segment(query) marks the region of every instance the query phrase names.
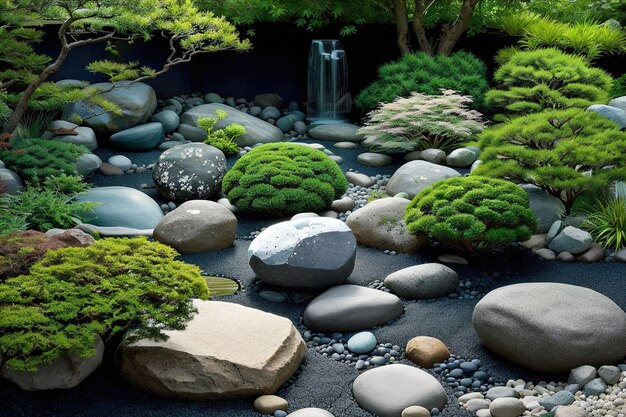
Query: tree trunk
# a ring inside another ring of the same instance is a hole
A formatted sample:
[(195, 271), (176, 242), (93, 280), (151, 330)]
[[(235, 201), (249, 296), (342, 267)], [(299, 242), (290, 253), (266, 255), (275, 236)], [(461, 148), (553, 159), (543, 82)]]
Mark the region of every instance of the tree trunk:
[(393, 0), (394, 4), (394, 16), (396, 25), (397, 33), (397, 44), (400, 51), (403, 55), (407, 54), (412, 52), (410, 46), (409, 33), (408, 12), (407, 14), (406, 0)]
[(413, 31), (416, 36), (420, 49), (427, 54), (432, 56), (434, 51), (431, 43), (428, 38), (425, 30), (424, 25), (423, 19), (425, 11), (425, 7), (424, 0), (414, 0), (415, 8), (412, 23)]
[(437, 50), (437, 54), (448, 56), (452, 51), (462, 34), (465, 32), (471, 21), (475, 7), (479, 0), (463, 0), (458, 17), (451, 27), (445, 28), (442, 32)]

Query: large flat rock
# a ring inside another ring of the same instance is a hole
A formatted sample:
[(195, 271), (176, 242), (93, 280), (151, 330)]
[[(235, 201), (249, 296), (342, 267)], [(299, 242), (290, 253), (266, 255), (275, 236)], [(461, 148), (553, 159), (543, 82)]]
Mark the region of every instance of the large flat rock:
[(563, 372), (582, 365), (600, 365), (616, 363), (626, 357), (626, 313), (609, 298), (588, 288), (558, 283), (523, 283), (502, 287), (490, 292), (476, 305), (472, 319), (475, 330), (483, 343), (494, 352), (515, 363), (536, 371), (549, 372)]
[(292, 375), (298, 368), (306, 353), (306, 345), (291, 321), (285, 318), (255, 309), (228, 302), (193, 300), (198, 312), (184, 330), (163, 332), (169, 336), (167, 341), (142, 340), (132, 343), (123, 343), (118, 352), (118, 363), (121, 375), (136, 386), (160, 396), (196, 400), (240, 399), (275, 393)]
[(246, 133), (234, 139), (237, 144), (242, 147), (247, 146), (251, 146), (258, 143), (269, 143), (283, 140), (283, 132), (277, 127), (258, 118), (245, 113), (226, 105), (218, 103), (213, 103), (194, 107), (182, 114), (180, 118), (180, 123), (197, 127), (198, 118), (205, 117), (215, 117), (215, 110), (219, 109), (225, 111), (228, 115), (226, 118), (216, 123), (215, 128), (220, 129), (234, 123), (242, 124), (246, 129)]

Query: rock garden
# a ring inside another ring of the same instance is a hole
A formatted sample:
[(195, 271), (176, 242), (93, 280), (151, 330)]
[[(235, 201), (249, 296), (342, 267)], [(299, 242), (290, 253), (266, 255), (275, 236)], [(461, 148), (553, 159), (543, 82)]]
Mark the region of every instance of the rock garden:
[[(609, 71), (609, 62), (624, 63), (626, 10), (617, 2), (494, 1), (389, 2), (395, 14), (373, 4), (347, 1), (295, 6), (288, 2), (141, 1), (136, 4), (76, 2), (57, 4), (6, 2), (0, 41), (4, 48), (0, 73), (0, 274), (0, 416), (50, 416), (497, 417), (626, 417), (626, 76)], [(205, 53), (217, 60), (230, 49), (246, 53), (254, 43), (254, 33), (234, 27), (265, 19), (271, 8), (273, 19), (292, 20), (314, 32), (328, 20), (341, 23), (341, 36), (357, 36), (388, 11), (396, 17), (399, 52), (364, 88), (347, 94), (345, 52), (336, 41), (312, 40), (307, 95), (290, 101), (289, 86), (243, 98), (220, 87), (165, 96), (151, 81)], [(159, 33), (166, 38), (170, 54), (157, 69), (123, 60), (118, 48)], [(58, 75), (70, 51), (101, 43), (112, 58), (90, 62), (84, 74), (105, 74), (88, 82)], [(477, 57), (481, 47), (454, 48), (461, 37), (482, 29), (510, 42), (488, 61)], [(60, 40), (60, 51), (37, 49), (50, 37)], [(410, 17), (416, 39), (401, 34)], [(53, 32), (41, 30), (33, 21), (50, 23)]]

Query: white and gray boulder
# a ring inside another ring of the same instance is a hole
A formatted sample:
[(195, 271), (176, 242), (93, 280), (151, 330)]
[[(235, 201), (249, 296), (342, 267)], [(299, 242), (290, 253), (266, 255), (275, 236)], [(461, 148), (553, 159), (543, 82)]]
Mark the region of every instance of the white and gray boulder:
[(547, 282), (515, 284), (493, 290), (480, 300), (475, 307), (472, 319), (474, 327), (484, 345), (501, 356), (519, 365), (541, 372), (563, 372), (582, 365), (599, 365), (618, 362), (626, 356), (626, 313), (608, 297), (590, 289), (571, 285)]
[(590, 112), (594, 112), (599, 114), (605, 117), (613, 122), (623, 129), (626, 128), (626, 111), (620, 108), (610, 106), (610, 105), (597, 104), (587, 107), (586, 111)]
[(442, 297), (455, 291), (459, 283), (458, 275), (455, 271), (444, 265), (437, 263), (427, 263), (402, 269), (387, 276), (384, 281), (384, 285), (397, 295), (404, 298), (417, 300), (422, 299)]
[(417, 237), (409, 233), (404, 222), (405, 207), (411, 202), (406, 199), (393, 197), (374, 200), (349, 215), (346, 222), (356, 237), (358, 243), (367, 246), (404, 253), (413, 253), (427, 245), (428, 241), (426, 236)]
[(170, 200), (183, 200), (208, 199), (220, 190), (223, 177), (227, 171), (225, 155), (222, 151), (212, 146), (201, 143), (190, 143), (171, 148), (162, 153), (153, 168), (152, 177), (160, 194)]
[(237, 219), (233, 213), (222, 205), (213, 201), (201, 200), (191, 200), (182, 204), (172, 211), (166, 214), (155, 228), (153, 234), (154, 239), (175, 249), (182, 254), (205, 252), (219, 250), (232, 246), (236, 236), (237, 226)]
[(548, 194), (547, 192), (536, 186), (531, 184), (522, 184), (521, 187), (528, 195), (530, 204), (530, 208), (533, 212), (537, 220), (537, 233), (546, 233), (554, 222), (561, 219), (565, 212), (565, 207), (561, 200)]
[(526, 409), (522, 400), (515, 398), (498, 398), (493, 400), (489, 406), (489, 411), (492, 417), (517, 417), (522, 415)]
[(421, 159), (434, 164), (442, 165), (446, 163), (446, 153), (442, 150), (438, 149), (434, 149), (426, 149), (421, 152)]
[(132, 83), (128, 81), (113, 83), (108, 82), (94, 84), (89, 87), (104, 91), (99, 96), (116, 105), (121, 109), (121, 115), (106, 111), (88, 99), (83, 102), (76, 102), (68, 104), (64, 110), (62, 119), (71, 121), (74, 114), (80, 116), (84, 124), (99, 133), (110, 134), (132, 127), (138, 124), (146, 122), (156, 109), (157, 103), (156, 92), (148, 85), (140, 82)]
[(187, 139), (194, 140), (187, 137), (181, 130), (182, 125), (198, 126), (197, 119), (203, 117), (215, 117), (215, 110), (219, 109), (225, 111), (228, 115), (226, 118), (216, 123), (215, 128), (220, 129), (234, 123), (242, 124), (246, 129), (246, 133), (233, 139), (239, 147), (252, 146), (258, 143), (269, 143), (283, 140), (283, 132), (278, 128), (258, 118), (245, 113), (224, 104), (214, 103), (197, 106), (187, 111), (181, 115), (179, 130)]
[(163, 212), (156, 201), (144, 193), (133, 188), (118, 186), (91, 188), (85, 193), (78, 196), (77, 200), (81, 202), (91, 202), (98, 203), (91, 212), (81, 215), (81, 221), (103, 227), (121, 227), (133, 229), (152, 229), (163, 219)]
[(15, 383), (22, 389), (26, 391), (33, 391), (59, 389), (68, 389), (76, 386), (95, 371), (100, 365), (102, 361), (105, 346), (100, 337), (96, 335), (93, 346), (95, 355), (84, 358), (77, 354), (66, 352), (62, 352), (59, 357), (50, 363), (39, 367), (35, 372), (17, 371), (12, 369), (5, 363), (0, 368), (0, 377), (5, 380)]
[(321, 217), (309, 217), (277, 223), (262, 231), (249, 246), (248, 253), (249, 264), (259, 278), (264, 283), (286, 287), (305, 288), (324, 288), (344, 283), (354, 268), (356, 252), (356, 240), (350, 229), (341, 220)]
[(314, 299), (306, 308), (303, 315), (306, 326), (314, 331), (323, 332), (355, 332), (383, 324), (398, 317), (404, 313), (404, 308), (401, 301), (397, 296), (381, 291), (356, 285), (340, 285), (329, 289)]
[(121, 375), (136, 386), (160, 396), (194, 400), (213, 400), (240, 399), (275, 393), (297, 370), (306, 353), (306, 346), (300, 334), (289, 319), (255, 309), (228, 302), (193, 300), (198, 312), (183, 330), (163, 332), (169, 337), (167, 341), (142, 340), (131, 343), (124, 342), (119, 349), (117, 357)]
[(579, 254), (584, 252), (591, 248), (593, 241), (592, 237), (589, 232), (580, 229), (572, 226), (566, 226), (550, 243), (548, 248), (556, 253), (567, 252), (574, 254)]
[(420, 160), (407, 162), (403, 165), (393, 174), (388, 183), (386, 188), (387, 194), (394, 195), (405, 191), (411, 199), (423, 189), (431, 185), (440, 180), (453, 177), (461, 177), (460, 173), (453, 169), (428, 162)]
[(447, 395), (439, 382), (427, 372), (411, 366), (400, 364), (392, 364), (383, 367), (379, 367), (364, 372), (356, 378), (353, 384), (353, 394), (358, 404), (366, 410), (380, 417), (400, 417), (404, 408), (417, 405), (429, 410), (435, 408), (442, 410), (447, 402)]
[(347, 123), (335, 123), (331, 124), (318, 125), (309, 129), (308, 133), (310, 137), (316, 140), (324, 140), (340, 142), (361, 142), (363, 138), (357, 135), (358, 126)]

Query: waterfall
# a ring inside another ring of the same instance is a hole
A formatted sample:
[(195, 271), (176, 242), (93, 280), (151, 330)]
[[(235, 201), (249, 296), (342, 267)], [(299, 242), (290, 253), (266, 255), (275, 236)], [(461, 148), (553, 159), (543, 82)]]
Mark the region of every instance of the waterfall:
[(341, 47), (338, 40), (313, 40), (309, 56), (307, 117), (314, 124), (336, 123), (346, 120), (351, 110), (352, 100), (348, 88), (348, 72), (345, 52)]

